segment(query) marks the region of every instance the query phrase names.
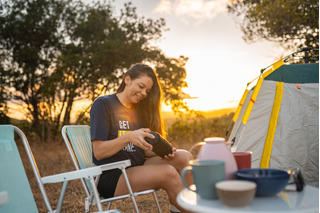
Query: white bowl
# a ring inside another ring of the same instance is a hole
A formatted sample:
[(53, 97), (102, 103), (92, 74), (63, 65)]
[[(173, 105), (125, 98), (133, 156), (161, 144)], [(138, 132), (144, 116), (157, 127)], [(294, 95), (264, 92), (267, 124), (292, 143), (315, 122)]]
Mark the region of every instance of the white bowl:
[(217, 182), (215, 186), (218, 196), (225, 205), (233, 207), (241, 207), (249, 205), (253, 199), (255, 195), (256, 191), (256, 183), (248, 181), (236, 180), (227, 180), (223, 181)]

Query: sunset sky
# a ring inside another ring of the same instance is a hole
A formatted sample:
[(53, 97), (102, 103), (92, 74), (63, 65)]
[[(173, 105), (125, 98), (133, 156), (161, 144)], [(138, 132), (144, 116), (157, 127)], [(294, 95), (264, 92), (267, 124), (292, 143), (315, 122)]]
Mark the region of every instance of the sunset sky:
[[(182, 55), (190, 58), (186, 65), (187, 73), (187, 78), (188, 88), (184, 90), (196, 99), (188, 100), (187, 103), (192, 109), (199, 110), (207, 110), (231, 107), (237, 106), (246, 86), (247, 82), (258, 76), (261, 69), (267, 67), (281, 57), (287, 55), (282, 48), (276, 44), (264, 41), (249, 44), (244, 42), (240, 28), (236, 23), (236, 18), (226, 12), (226, 6), (227, 0), (133, 0), (132, 3), (136, 7), (138, 15), (148, 18), (157, 19), (162, 17), (166, 20), (167, 26), (170, 30), (164, 33), (161, 41), (155, 45), (160, 47), (167, 56), (176, 58)], [(129, 0), (116, 0), (114, 3), (116, 12), (123, 7), (124, 3)]]

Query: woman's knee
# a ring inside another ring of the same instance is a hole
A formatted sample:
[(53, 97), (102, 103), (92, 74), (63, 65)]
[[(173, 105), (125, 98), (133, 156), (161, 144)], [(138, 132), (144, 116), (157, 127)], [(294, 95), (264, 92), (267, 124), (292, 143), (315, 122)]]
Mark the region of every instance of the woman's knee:
[(191, 153), (186, 150), (180, 149), (175, 153), (175, 154), (179, 165), (183, 166), (187, 166), (189, 163), (189, 161), (193, 159), (193, 157)]
[(181, 181), (180, 176), (180, 175), (175, 168), (175, 167), (169, 164), (165, 165), (163, 165), (163, 167), (161, 171), (163, 172), (162, 179), (162, 180), (164, 183)]

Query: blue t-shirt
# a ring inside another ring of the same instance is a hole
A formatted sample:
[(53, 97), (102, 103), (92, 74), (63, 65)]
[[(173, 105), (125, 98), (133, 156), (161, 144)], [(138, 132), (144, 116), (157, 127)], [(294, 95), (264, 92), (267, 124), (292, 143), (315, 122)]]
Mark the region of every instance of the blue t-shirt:
[[(133, 108), (131, 109), (126, 108), (119, 100), (115, 93), (111, 95), (102, 96), (96, 99), (92, 106), (90, 113), (90, 122), (91, 140), (102, 140), (102, 141), (114, 139), (130, 131), (136, 130), (142, 128), (143, 128), (142, 120), (138, 114), (137, 110)], [(93, 161), (96, 165), (100, 165), (119, 161), (129, 159), (131, 160), (131, 165), (134, 166), (142, 165), (145, 161), (145, 157), (144, 150), (136, 146), (131, 143), (129, 144), (113, 156), (101, 160), (97, 160), (93, 154)]]

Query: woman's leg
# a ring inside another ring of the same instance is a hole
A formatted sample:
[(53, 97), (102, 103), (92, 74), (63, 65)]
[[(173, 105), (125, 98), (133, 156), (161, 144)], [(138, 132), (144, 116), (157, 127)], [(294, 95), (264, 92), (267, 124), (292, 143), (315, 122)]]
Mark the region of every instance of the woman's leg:
[[(184, 189), (180, 175), (181, 172), (184, 167), (188, 166), (188, 162), (192, 159), (192, 155), (188, 152), (184, 150), (177, 150), (175, 153), (175, 157), (169, 160), (163, 159), (157, 156), (147, 159), (144, 165), (131, 168), (127, 169), (127, 174), (133, 191), (140, 191), (152, 188), (160, 188), (165, 189), (167, 193), (171, 204), (172, 204), (183, 211), (183, 209), (177, 204), (176, 199), (179, 192)], [(128, 192), (123, 175), (121, 175), (116, 188), (115, 195), (119, 195), (128, 193)], [(191, 184), (192, 182), (191, 175), (190, 177), (188, 173), (186, 176), (186, 181)]]
[[(133, 192), (145, 190), (153, 188), (161, 188), (167, 191), (170, 202), (183, 212), (184, 210), (176, 203), (176, 198), (178, 194), (184, 187), (181, 180), (180, 175), (177, 171), (172, 165), (168, 164), (164, 164), (160, 165), (146, 165), (133, 167), (126, 170)], [(128, 192), (127, 187), (122, 173), (119, 179), (115, 192), (115, 196), (129, 193)]]
[[(180, 175), (183, 169), (184, 168), (189, 165), (189, 161), (193, 159), (193, 157), (191, 153), (187, 151), (182, 149), (178, 149), (174, 154), (175, 154), (175, 157), (174, 158), (169, 160), (160, 158), (159, 156), (152, 157), (147, 159), (144, 165), (156, 165), (169, 164), (173, 166), (177, 170)], [(192, 183), (192, 175), (187, 173), (185, 179), (186, 177), (186, 180), (187, 184), (191, 185)]]

